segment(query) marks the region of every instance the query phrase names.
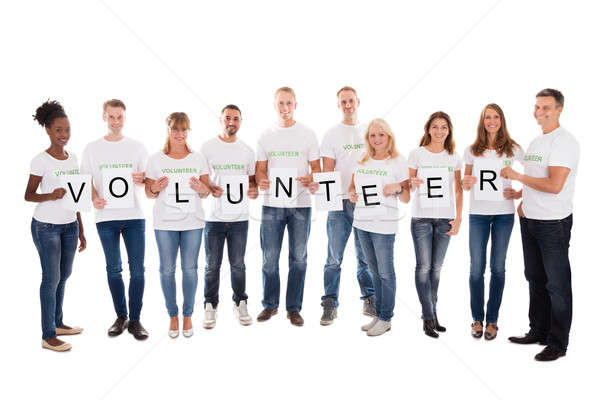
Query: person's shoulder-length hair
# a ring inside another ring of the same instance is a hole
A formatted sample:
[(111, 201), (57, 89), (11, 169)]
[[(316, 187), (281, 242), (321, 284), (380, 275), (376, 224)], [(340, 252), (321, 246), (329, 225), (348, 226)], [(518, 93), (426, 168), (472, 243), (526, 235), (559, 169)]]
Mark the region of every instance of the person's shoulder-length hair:
[(477, 130), (477, 135), (475, 141), (470, 147), (472, 154), (477, 157), (481, 156), (488, 147), (488, 135), (485, 129), (485, 114), (487, 110), (493, 110), (499, 114), (501, 122), (501, 125), (496, 135), (495, 139), (494, 148), (499, 156), (505, 155), (508, 157), (513, 157), (515, 146), (520, 146), (510, 136), (507, 126), (505, 116), (501, 107), (494, 103), (490, 103), (485, 106), (481, 112)]
[(431, 143), (431, 136), (429, 133), (430, 128), (432, 124), (435, 119), (444, 119), (448, 126), (449, 133), (444, 142), (444, 149), (450, 154), (454, 154), (455, 146), (453, 135), (453, 127), (449, 115), (442, 111), (438, 111), (431, 114), (424, 126), (424, 134), (420, 142), (419, 146), (425, 146)]
[(365, 141), (366, 151), (361, 160), (360, 161), (360, 165), (364, 164), (368, 160), (373, 158), (375, 154), (375, 149), (371, 145), (369, 141), (369, 133), (371, 129), (375, 126), (381, 127), (388, 136), (388, 143), (386, 151), (389, 157), (393, 159), (398, 156), (398, 152), (396, 148), (395, 139), (394, 133), (388, 123), (384, 120), (380, 118), (376, 118), (371, 121), (368, 125), (365, 135)]

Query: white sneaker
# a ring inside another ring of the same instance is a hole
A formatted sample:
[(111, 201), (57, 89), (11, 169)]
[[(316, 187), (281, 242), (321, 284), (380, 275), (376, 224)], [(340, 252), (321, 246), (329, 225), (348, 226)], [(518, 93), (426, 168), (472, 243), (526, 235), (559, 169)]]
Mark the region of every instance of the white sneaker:
[(373, 327), (377, 323), (378, 319), (377, 317), (374, 317), (371, 322), (365, 325), (361, 326), (361, 330), (363, 331), (367, 331)]
[(247, 305), (247, 301), (242, 299), (237, 307), (234, 301), (234, 312), (239, 321), (240, 324), (246, 326), (252, 324), (253, 321), (251, 316), (248, 314)]
[(383, 334), (391, 329), (391, 322), (389, 321), (377, 320), (377, 321), (374, 326), (367, 331), (367, 335), (370, 336), (378, 336)]
[(204, 316), (203, 327), (206, 329), (210, 329), (216, 326), (216, 314), (217, 310), (213, 307), (211, 303), (207, 303), (205, 306), (205, 312)]

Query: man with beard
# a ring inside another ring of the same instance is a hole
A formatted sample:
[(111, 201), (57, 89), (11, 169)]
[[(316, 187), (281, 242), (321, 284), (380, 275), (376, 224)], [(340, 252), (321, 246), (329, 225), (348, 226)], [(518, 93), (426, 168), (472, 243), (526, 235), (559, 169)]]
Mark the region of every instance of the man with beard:
[(221, 208), (220, 197), (224, 195), (224, 190), (221, 180), (221, 176), (244, 175), (249, 177), (248, 193), (238, 193), (234, 187), (231, 194), (226, 194), (237, 201), (245, 194), (251, 199), (256, 199), (258, 192), (255, 181), (255, 159), (253, 149), (237, 138), (237, 133), (240, 127), (242, 118), (240, 109), (235, 105), (229, 104), (222, 109), (220, 120), (222, 131), (220, 135), (202, 144), (201, 151), (208, 161), (209, 173), (204, 183), (209, 187), (214, 198), (206, 220), (205, 237), (206, 264), (204, 293), (205, 299), (205, 315), (203, 325), (207, 330), (216, 326), (216, 315), (221, 266), (224, 244), (226, 240), (231, 273), (231, 282), (233, 291), (234, 311), (241, 325), (249, 325), (253, 322), (247, 311), (247, 296), (245, 290), (246, 278), (244, 260), (247, 240), (249, 213), (231, 214), (225, 213)]

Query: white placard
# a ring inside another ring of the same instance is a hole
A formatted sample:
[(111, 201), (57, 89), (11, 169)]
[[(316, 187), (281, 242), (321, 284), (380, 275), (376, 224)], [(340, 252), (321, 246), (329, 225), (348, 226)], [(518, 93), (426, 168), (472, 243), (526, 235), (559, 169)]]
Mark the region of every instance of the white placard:
[(103, 195), (106, 202), (105, 209), (121, 208), (131, 208), (135, 207), (134, 192), (135, 188), (132, 177), (133, 168), (106, 168), (102, 170), (103, 182)]
[(60, 183), (61, 187), (66, 190), (66, 194), (61, 200), (62, 208), (78, 212), (89, 212), (91, 209), (92, 197), (91, 182), (92, 176), (88, 174), (76, 174), (78, 175), (61, 176)]
[(433, 208), (450, 207), (449, 172), (448, 168), (419, 168), (417, 172), (417, 177), (423, 179), (424, 183), (420, 185), (417, 195), (419, 196), (420, 204), (422, 208)]
[(383, 182), (381, 178), (372, 176), (355, 175), (355, 189), (358, 195), (358, 201), (355, 210), (355, 218), (364, 219), (384, 215), (386, 214), (386, 209), (384, 204), (383, 187)]
[(313, 173), (313, 180), (319, 184), (319, 188), (315, 195), (315, 205), (317, 210), (322, 211), (339, 211), (343, 209), (343, 195), (341, 185), (341, 174), (338, 170), (333, 172)]
[(500, 173), (502, 166), (502, 160), (475, 159), (473, 165), (473, 174), (477, 179), (477, 180), (473, 188), (475, 200), (502, 201), (505, 200), (503, 194), (504, 185)]
[(298, 195), (298, 183), (297, 179), (298, 175), (296, 168), (270, 168), (269, 173), (270, 186), (269, 193), (269, 206), (290, 207), (296, 207)]
[(185, 214), (194, 213), (196, 210), (197, 193), (190, 187), (190, 179), (197, 176), (192, 173), (180, 173), (178, 174), (171, 174), (167, 175), (168, 179), (169, 179), (167, 188), (165, 190), (165, 198), (164, 202), (167, 207), (167, 212), (171, 214)]
[(221, 211), (224, 215), (244, 215), (249, 213), (249, 202), (247, 193), (249, 186), (249, 177), (246, 175), (225, 175), (219, 177), (219, 186), (224, 190), (221, 196), (218, 200)]

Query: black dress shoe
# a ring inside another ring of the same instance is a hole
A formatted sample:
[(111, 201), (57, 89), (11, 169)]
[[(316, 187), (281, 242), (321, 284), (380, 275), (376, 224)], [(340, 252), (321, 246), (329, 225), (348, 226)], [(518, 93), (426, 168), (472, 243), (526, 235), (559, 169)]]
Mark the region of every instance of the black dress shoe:
[(566, 351), (564, 351), (556, 347), (549, 345), (548, 345), (539, 353), (535, 355), (535, 360), (540, 361), (552, 361), (557, 359), (566, 355)]
[(108, 329), (108, 335), (112, 337), (120, 335), (127, 327), (128, 323), (128, 318), (124, 316), (119, 316), (115, 321), (112, 326)]
[(423, 329), (425, 334), (433, 338), (438, 338), (439, 334), (435, 331), (435, 320), (424, 320), (423, 323)]
[(144, 328), (139, 321), (130, 321), (128, 327), (128, 332), (132, 334), (137, 340), (144, 340), (148, 338), (148, 333)]
[(447, 329), (443, 326), (441, 326), (439, 322), (437, 317), (437, 313), (434, 313), (434, 329), (439, 332), (445, 332), (446, 330)]
[(508, 338), (509, 341), (513, 343), (520, 344), (534, 344), (538, 343), (544, 345), (546, 344), (544, 339), (541, 339), (535, 335), (534, 335), (532, 331), (528, 331), (524, 336), (512, 336)]

